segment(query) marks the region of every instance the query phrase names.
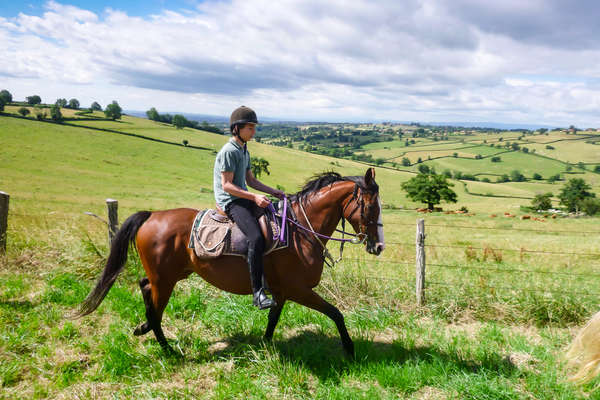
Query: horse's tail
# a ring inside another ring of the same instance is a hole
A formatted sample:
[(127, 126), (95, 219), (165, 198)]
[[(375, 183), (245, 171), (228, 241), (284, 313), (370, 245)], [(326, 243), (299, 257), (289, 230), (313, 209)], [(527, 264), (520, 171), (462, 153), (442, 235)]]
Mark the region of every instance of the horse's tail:
[(78, 311), (71, 318), (78, 318), (91, 313), (98, 307), (114, 283), (126, 263), (128, 250), (130, 243), (135, 246), (135, 241), (138, 230), (151, 215), (151, 211), (140, 211), (130, 216), (123, 224), (113, 239), (109, 256), (104, 270), (98, 280), (95, 287), (81, 304)]
[(600, 312), (597, 312), (579, 333), (573, 341), (570, 346), (566, 356), (569, 365), (578, 368), (575, 372), (569, 376), (569, 380), (581, 383), (587, 382), (600, 373)]

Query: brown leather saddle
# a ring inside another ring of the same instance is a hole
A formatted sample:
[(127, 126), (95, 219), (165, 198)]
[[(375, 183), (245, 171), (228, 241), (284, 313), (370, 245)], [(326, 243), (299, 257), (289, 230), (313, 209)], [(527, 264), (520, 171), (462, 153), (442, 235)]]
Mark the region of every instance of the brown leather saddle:
[[(188, 247), (194, 249), (196, 256), (202, 259), (207, 259), (219, 257), (225, 255), (232, 255), (246, 257), (248, 249), (248, 243), (245, 235), (233, 221), (221, 210), (217, 208), (204, 210), (199, 211), (194, 221), (190, 236), (190, 241)], [(279, 233), (280, 227), (277, 220), (273, 218), (271, 213), (265, 213), (262, 209), (256, 216), (258, 219), (259, 225), (265, 239), (265, 255), (276, 250), (287, 247), (287, 237), (284, 243), (279, 241)], [(287, 229), (285, 233), (287, 235)]]

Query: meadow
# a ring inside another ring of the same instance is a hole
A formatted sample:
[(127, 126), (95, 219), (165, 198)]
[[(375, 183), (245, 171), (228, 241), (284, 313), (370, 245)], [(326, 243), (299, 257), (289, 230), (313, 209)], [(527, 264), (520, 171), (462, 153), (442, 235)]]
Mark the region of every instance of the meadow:
[[(503, 211), (519, 214), (527, 199), (486, 197), (470, 194), (455, 180), (458, 204), (442, 206), (447, 209), (469, 208), (471, 214), (418, 214), (399, 186), (413, 173), (378, 167), (376, 178), (381, 188), (387, 248), (380, 257), (369, 256), (360, 246), (346, 247), (342, 263), (325, 271), (318, 292), (341, 309), (356, 347), (356, 361), (345, 358), (334, 323), (326, 317), (294, 304), (287, 304), (271, 344), (261, 341), (268, 315), (252, 307), (250, 297), (230, 295), (207, 285), (197, 275), (179, 283), (166, 311), (163, 324), (166, 336), (182, 356), (165, 355), (153, 336), (133, 337), (132, 330), (145, 316), (137, 282), (144, 272), (134, 251), (124, 271), (96, 313), (75, 321), (67, 318), (90, 290), (107, 257), (106, 226), (83, 212), (105, 215), (105, 198), (118, 199), (121, 221), (134, 211), (184, 207), (203, 208), (213, 206), (211, 189), (213, 155), (228, 137), (125, 116), (121, 121), (69, 121), (64, 125), (0, 115), (0, 190), (11, 194), (7, 253), (0, 260), (0, 398), (310, 398), (509, 399), (520, 398), (553, 399), (590, 398), (595, 382), (579, 388), (568, 381), (562, 354), (579, 327), (599, 308), (597, 218), (548, 218), (544, 222), (503, 217)], [(294, 193), (311, 174), (332, 169), (346, 175), (364, 175), (365, 164), (252, 142), (249, 147), (252, 154), (269, 160), (271, 174), (259, 177), (266, 183)], [(414, 293), (415, 223), (418, 218), (426, 219), (427, 283), (425, 307), (416, 307)], [(545, 183), (494, 184), (467, 182), (469, 192), (484, 193), (500, 186), (502, 193), (527, 196), (552, 185)], [(552, 170), (552, 162), (537, 168)], [(329, 245), (334, 256), (338, 247)]]

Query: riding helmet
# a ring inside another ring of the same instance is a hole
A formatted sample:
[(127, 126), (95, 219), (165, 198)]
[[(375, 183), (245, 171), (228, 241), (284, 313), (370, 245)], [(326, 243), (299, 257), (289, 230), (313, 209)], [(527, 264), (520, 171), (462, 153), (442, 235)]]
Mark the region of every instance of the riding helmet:
[(258, 124), (257, 115), (253, 110), (248, 107), (244, 106), (240, 106), (232, 112), (230, 119), (230, 128), (233, 129), (234, 125), (238, 124), (242, 124), (251, 123)]

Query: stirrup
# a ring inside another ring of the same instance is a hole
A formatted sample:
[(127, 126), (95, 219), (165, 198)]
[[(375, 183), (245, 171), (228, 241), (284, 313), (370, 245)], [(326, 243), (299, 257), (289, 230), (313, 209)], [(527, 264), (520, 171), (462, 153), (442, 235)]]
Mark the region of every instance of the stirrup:
[(253, 294), (253, 305), (257, 307), (261, 310), (269, 308), (275, 307), (278, 305), (277, 304), (274, 299), (270, 299), (265, 293), (264, 288), (262, 288)]

